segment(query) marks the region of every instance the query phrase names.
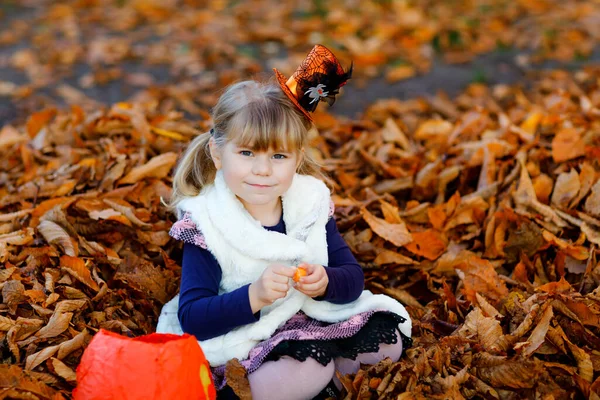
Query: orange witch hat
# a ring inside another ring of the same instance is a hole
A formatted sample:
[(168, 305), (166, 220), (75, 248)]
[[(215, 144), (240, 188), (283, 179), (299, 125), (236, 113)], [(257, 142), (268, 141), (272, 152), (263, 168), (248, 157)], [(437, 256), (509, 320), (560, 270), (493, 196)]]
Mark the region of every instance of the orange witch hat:
[(314, 121), (309, 113), (314, 111), (321, 98), (331, 106), (335, 103), (335, 96), (339, 93), (339, 89), (346, 84), (351, 77), (352, 73), (352, 64), (347, 72), (344, 71), (341, 65), (333, 53), (328, 49), (321, 45), (315, 45), (291, 77), (287, 80), (284, 75), (275, 68), (273, 68), (278, 82), (282, 90), (297, 108), (307, 117), (309, 121)]

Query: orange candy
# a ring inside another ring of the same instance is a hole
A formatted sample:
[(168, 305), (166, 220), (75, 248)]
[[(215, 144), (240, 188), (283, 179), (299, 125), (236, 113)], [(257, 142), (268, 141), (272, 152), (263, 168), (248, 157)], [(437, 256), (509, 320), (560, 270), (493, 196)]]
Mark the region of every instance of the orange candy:
[(293, 279), (295, 282), (299, 282), (300, 278), (307, 275), (307, 273), (306, 269), (302, 267), (298, 267), (295, 272)]

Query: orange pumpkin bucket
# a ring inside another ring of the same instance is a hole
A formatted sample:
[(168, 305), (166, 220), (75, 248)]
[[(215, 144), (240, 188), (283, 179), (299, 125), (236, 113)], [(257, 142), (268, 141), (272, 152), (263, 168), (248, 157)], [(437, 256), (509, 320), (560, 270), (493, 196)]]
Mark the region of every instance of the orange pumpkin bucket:
[(76, 372), (78, 385), (73, 392), (73, 400), (135, 400), (216, 399), (216, 393), (208, 363), (195, 337), (189, 334), (177, 335), (156, 333), (135, 338), (130, 338), (105, 330), (101, 330), (93, 338), (83, 355)]

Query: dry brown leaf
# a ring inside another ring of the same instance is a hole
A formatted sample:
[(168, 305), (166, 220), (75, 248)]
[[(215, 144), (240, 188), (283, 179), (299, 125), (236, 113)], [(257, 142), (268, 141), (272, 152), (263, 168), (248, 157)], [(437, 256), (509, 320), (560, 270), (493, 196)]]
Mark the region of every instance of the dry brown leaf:
[(51, 369), (54, 373), (66, 380), (66, 381), (74, 383), (77, 381), (75, 372), (65, 364), (57, 358), (52, 357), (48, 360), (48, 364), (52, 365)]
[(228, 384), (233, 390), (236, 395), (242, 400), (248, 400), (252, 398), (249, 381), (248, 381), (246, 369), (240, 364), (238, 359), (235, 358), (227, 362), (225, 370), (225, 374)]
[(59, 349), (60, 345), (55, 345), (47, 347), (42, 350), (27, 357), (25, 369), (27, 370), (31, 370), (35, 368), (42, 363), (54, 355)]
[(590, 225), (585, 222), (583, 222), (580, 227), (582, 232), (586, 235), (587, 238), (590, 242), (600, 246), (600, 230), (592, 228)]
[(564, 209), (568, 208), (572, 200), (576, 198), (580, 188), (580, 183), (579, 176), (574, 168), (568, 173), (563, 173), (558, 176), (552, 194), (551, 203), (556, 206)]
[(502, 299), (508, 294), (508, 290), (505, 284), (498, 276), (491, 263), (488, 261), (475, 256), (470, 256), (465, 259), (460, 261), (455, 267), (459, 276), (464, 284), (466, 297), (472, 302), (476, 302), (476, 292), (486, 293), (487, 297), (496, 302)]
[(418, 264), (418, 262), (397, 252), (389, 250), (383, 249), (378, 252), (377, 257), (372, 261), (376, 265), (385, 265), (390, 264), (407, 265), (411, 265)]
[(544, 285), (542, 285), (536, 288), (536, 291), (546, 292), (551, 294), (571, 291), (572, 289), (571, 285), (562, 277), (558, 282), (550, 282)]
[(480, 308), (484, 313), (485, 316), (487, 317), (496, 318), (494, 319), (502, 318), (504, 317), (497, 309), (487, 302), (487, 300), (483, 296), (476, 292), (476, 296), (477, 302)]
[(543, 370), (543, 365), (537, 359), (527, 360), (512, 360), (502, 359), (495, 365), (486, 365), (484, 358), (475, 358), (473, 364), (476, 368), (476, 373), (478, 377), (492, 387), (505, 387), (517, 389), (530, 388), (535, 386), (537, 381), (536, 379)]
[(600, 218), (600, 178), (593, 186), (591, 189), (591, 193), (585, 202), (584, 209), (587, 213)]
[(387, 295), (399, 301), (403, 304), (413, 307), (417, 308), (422, 309), (424, 308), (422, 304), (414, 297), (406, 291), (398, 288), (393, 288), (385, 287), (375, 282), (371, 285), (376, 288), (380, 290)]
[(66, 255), (73, 257), (77, 257), (77, 253), (76, 249), (70, 237), (66, 231), (59, 225), (52, 221), (45, 220), (41, 221), (37, 228), (44, 238), (49, 244), (56, 244), (60, 245)]
[(571, 128), (563, 128), (557, 133), (552, 141), (552, 156), (555, 162), (563, 162), (585, 155), (585, 145), (578, 130)]
[(494, 318), (485, 317), (480, 308), (477, 307), (466, 316), (464, 324), (457, 332), (458, 335), (465, 338), (472, 339), (482, 344), (483, 348), (489, 351), (492, 347), (502, 335), (502, 329), (499, 322)]
[(81, 258), (65, 255), (60, 257), (60, 267), (71, 275), (78, 280), (83, 283), (90, 288), (95, 291), (99, 291), (99, 285), (92, 279), (90, 271), (86, 266), (85, 263)]
[(168, 283), (172, 274), (168, 271), (162, 270), (151, 263), (136, 256), (130, 253), (114, 275), (114, 280), (120, 280), (124, 282), (134, 289), (146, 292), (152, 298), (154, 298), (164, 304), (168, 301), (169, 292), (173, 285)]
[(578, 205), (585, 196), (587, 196), (593, 185), (595, 180), (596, 173), (594, 169), (588, 162), (584, 162), (581, 167), (581, 170), (579, 175), (580, 185), (580, 189), (578, 194), (576, 198), (572, 202), (570, 206), (572, 208)]
[(2, 288), (2, 295), (3, 301), (8, 307), (11, 314), (15, 314), (17, 308), (20, 303), (26, 301), (25, 288), (23, 284), (19, 281), (15, 280), (12, 280), (5, 283)]
[(402, 224), (403, 222), (401, 218), (399, 208), (385, 201), (380, 200), (381, 208), (385, 221), (392, 224)]
[(589, 383), (593, 382), (594, 370), (591, 360), (590, 355), (585, 351), (576, 345), (567, 340), (566, 343), (571, 353), (575, 359), (577, 363), (579, 376)]
[(553, 316), (553, 311), (551, 306), (548, 306), (543, 312), (541, 317), (538, 322), (536, 326), (533, 330), (527, 341), (527, 345), (523, 348), (523, 355), (528, 356), (535, 352), (542, 344), (545, 340), (546, 334), (549, 328), (551, 320)]
[(85, 344), (90, 338), (89, 332), (85, 329), (79, 333), (71, 339), (61, 343), (58, 351), (57, 358), (62, 360), (63, 359), (72, 352), (84, 346)]
[(582, 246), (578, 246), (570, 243), (557, 237), (547, 230), (543, 230), (542, 235), (545, 240), (557, 246), (567, 254), (572, 257), (578, 260), (587, 260), (589, 257), (589, 251), (586, 247)]
[(102, 200), (110, 206), (124, 215), (130, 221), (137, 226), (142, 227), (149, 227), (152, 225), (147, 223), (140, 220), (135, 214), (133, 208), (130, 204), (123, 200), (114, 198), (106, 198)]
[(447, 241), (443, 235), (437, 231), (433, 230), (427, 230), (422, 232), (413, 232), (412, 234), (413, 241), (406, 245), (406, 249), (414, 254), (425, 257), (430, 260), (436, 260), (446, 249)]
[(397, 223), (391, 224), (380, 218), (376, 217), (364, 208), (362, 208), (360, 212), (366, 222), (376, 234), (397, 246), (401, 247), (412, 241), (412, 236), (408, 231), (404, 223)]
[(28, 393), (35, 396), (36, 399), (60, 400), (64, 400), (64, 397), (53, 389), (32, 376), (26, 371), (15, 365), (0, 364), (0, 390), (6, 391), (7, 397), (5, 398), (11, 398), (7, 391), (14, 390), (13, 395)]
[(388, 118), (385, 122), (384, 126), (382, 130), (382, 136), (384, 141), (389, 142), (393, 142), (397, 143), (405, 150), (411, 152), (414, 150), (411, 143), (404, 132), (400, 129), (396, 123), (392, 118)]
[(55, 313), (64, 313), (69, 312), (80, 311), (88, 302), (84, 300), (65, 300), (58, 302), (55, 306)]
[(56, 311), (49, 320), (46, 326), (45, 326), (36, 333), (35, 337), (38, 339), (42, 339), (51, 338), (59, 335), (63, 332), (68, 329), (73, 313), (61, 313)]
[(0, 331), (7, 331), (11, 329), (15, 324), (15, 320), (14, 322), (12, 319), (2, 316), (0, 316)]
[(177, 154), (172, 152), (167, 152), (152, 158), (146, 164), (134, 168), (125, 176), (119, 180), (119, 185), (136, 183), (145, 178), (164, 178), (171, 170), (177, 160)]
[(536, 177), (532, 181), (536, 197), (541, 203), (548, 204), (549, 202), (550, 196), (553, 190), (554, 181), (546, 174), (541, 174)]
[(8, 124), (4, 125), (0, 131), (0, 151), (3, 151), (9, 148), (18, 143), (24, 142), (30, 139), (25, 134), (20, 132), (15, 128)]
[(21, 245), (26, 245), (33, 241), (33, 236), (34, 230), (29, 227), (24, 229), (0, 235), (0, 244)]

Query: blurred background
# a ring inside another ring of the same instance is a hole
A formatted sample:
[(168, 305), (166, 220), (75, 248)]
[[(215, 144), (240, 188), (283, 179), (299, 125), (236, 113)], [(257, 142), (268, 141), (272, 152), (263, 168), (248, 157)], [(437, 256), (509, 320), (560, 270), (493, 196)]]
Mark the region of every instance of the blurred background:
[(202, 118), (218, 96), (218, 91), (231, 82), (251, 77), (269, 78), (274, 66), (289, 76), (315, 43), (321, 43), (333, 50), (345, 66), (355, 63), (355, 75), (331, 113), (355, 118), (377, 99), (440, 95), (445, 92), (451, 98), (473, 82), (488, 84), (526, 82), (529, 75), (548, 68), (578, 69), (600, 60), (596, 44), (600, 35), (600, 3), (596, 1), (518, 0), (439, 1), (417, 0), (314, 0), (297, 2), (284, 0), (216, 1), (188, 0), (3, 0), (0, 5), (0, 125), (24, 119), (32, 112), (46, 107), (76, 105), (86, 108), (133, 100), (153, 103), (163, 111), (174, 109), (183, 111), (191, 118)]

